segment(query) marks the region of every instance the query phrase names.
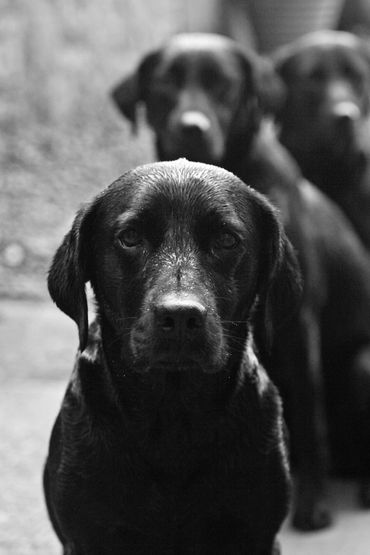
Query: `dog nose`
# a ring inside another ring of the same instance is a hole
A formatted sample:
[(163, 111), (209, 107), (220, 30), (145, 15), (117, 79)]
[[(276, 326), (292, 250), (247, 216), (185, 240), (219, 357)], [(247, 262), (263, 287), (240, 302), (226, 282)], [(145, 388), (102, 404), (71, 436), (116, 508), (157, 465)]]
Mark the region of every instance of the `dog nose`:
[(202, 330), (204, 326), (207, 310), (200, 302), (192, 299), (185, 299), (169, 296), (156, 305), (154, 310), (156, 326), (158, 330), (162, 335), (178, 337), (183, 337), (190, 336)]
[(348, 124), (356, 122), (361, 116), (360, 112), (360, 108), (353, 102), (349, 101), (343, 101), (336, 104), (333, 109), (333, 116), (336, 122), (340, 124)]
[(209, 119), (206, 115), (199, 111), (187, 111), (182, 114), (180, 122), (181, 129), (182, 133), (185, 133), (189, 135), (203, 134), (209, 131), (211, 124)]

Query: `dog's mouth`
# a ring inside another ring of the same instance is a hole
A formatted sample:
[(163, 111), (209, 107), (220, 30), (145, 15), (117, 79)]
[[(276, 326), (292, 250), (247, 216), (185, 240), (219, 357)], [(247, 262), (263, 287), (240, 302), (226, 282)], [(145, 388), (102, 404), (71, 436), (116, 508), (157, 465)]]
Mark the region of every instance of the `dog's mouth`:
[(225, 362), (228, 350), (224, 338), (220, 324), (217, 318), (208, 314), (204, 305), (200, 302), (186, 296), (181, 298), (168, 295), (160, 299), (155, 306), (146, 311), (131, 329), (129, 346), (135, 369), (140, 372), (156, 371), (160, 370), (169, 373), (195, 370), (210, 373), (217, 372)]
[(194, 162), (215, 163), (223, 158), (225, 146), (225, 141), (221, 130), (217, 124), (200, 112), (185, 112), (180, 119), (169, 123), (168, 127), (162, 135), (161, 140), (162, 148), (167, 157), (173, 159), (184, 157)]
[(150, 369), (155, 370), (163, 370), (170, 373), (176, 372), (180, 372), (196, 370), (202, 370), (202, 366), (200, 363), (200, 361), (188, 358), (173, 359), (161, 358), (153, 361), (150, 365)]
[(211, 361), (208, 356), (178, 356), (165, 353), (157, 357), (136, 357), (134, 364), (134, 369), (140, 373), (151, 373), (155, 374), (157, 372), (168, 374), (203, 373), (208, 374), (217, 373), (227, 359), (226, 355), (221, 357), (211, 357)]
[(222, 158), (223, 149), (217, 145), (216, 146), (210, 137), (206, 136), (196, 137), (191, 139), (181, 136), (174, 136), (170, 142), (165, 146), (166, 155), (170, 158), (176, 159), (179, 157), (184, 157), (189, 160), (194, 162), (215, 163)]
[(352, 126), (344, 128), (339, 132), (335, 129), (324, 130), (320, 138), (317, 143), (320, 149), (321, 155), (328, 157), (328, 159), (334, 159), (341, 163), (344, 161), (350, 163), (356, 161), (358, 156), (362, 154), (363, 148), (359, 134), (360, 133)]
[(158, 372), (168, 374), (178, 374), (192, 372), (203, 372), (208, 370), (208, 366), (203, 360), (187, 357), (170, 357), (162, 356), (164, 357), (146, 358), (136, 359), (135, 370), (141, 373), (154, 373)]

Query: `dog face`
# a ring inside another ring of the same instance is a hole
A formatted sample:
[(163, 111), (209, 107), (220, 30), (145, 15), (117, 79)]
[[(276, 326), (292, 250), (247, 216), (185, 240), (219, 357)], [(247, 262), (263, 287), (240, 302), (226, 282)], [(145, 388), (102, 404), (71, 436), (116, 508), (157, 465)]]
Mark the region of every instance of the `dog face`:
[(76, 321), (79, 327), (81, 350), (86, 346), (87, 322), (84, 282), (90, 280), (95, 293), (102, 325), (110, 329), (113, 341), (120, 346), (120, 357), (126, 367), (143, 372), (154, 368), (177, 369), (201, 368), (204, 372), (213, 372), (223, 368), (235, 353), (240, 356), (257, 298), (264, 306), (272, 286), (279, 282), (283, 288), (296, 281), (296, 268), (289, 244), (271, 207), (264, 199), (231, 174), (223, 169), (181, 161), (143, 166), (127, 173), (101, 194), (86, 208), (78, 214), (71, 230), (56, 253), (49, 275), (49, 289), (52, 297), (59, 307)]
[(311, 34), (279, 50), (275, 56), (275, 66), (286, 86), (286, 102), (280, 114), (282, 125), (281, 140), (303, 165), (308, 158), (314, 158), (318, 153), (338, 159), (355, 154), (364, 147), (368, 125), (370, 94), (370, 49), (362, 39), (343, 32), (326, 31)]
[(161, 49), (146, 56), (135, 73), (124, 80), (113, 90), (113, 98), (121, 111), (134, 125), (136, 121), (136, 107), (140, 102), (145, 105), (147, 119), (156, 136), (159, 159), (174, 159), (183, 156), (191, 160), (217, 164), (222, 161), (231, 139), (247, 127), (252, 126), (261, 105), (267, 106), (277, 93), (274, 89), (276, 85), (270, 66), (255, 56), (244, 54), (233, 41), (222, 36), (210, 34), (182, 34), (174, 37)]

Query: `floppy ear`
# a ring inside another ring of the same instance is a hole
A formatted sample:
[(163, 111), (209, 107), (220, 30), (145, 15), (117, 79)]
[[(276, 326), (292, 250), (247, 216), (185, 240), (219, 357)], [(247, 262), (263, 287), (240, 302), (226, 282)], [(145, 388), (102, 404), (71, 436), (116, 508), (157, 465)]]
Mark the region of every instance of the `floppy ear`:
[(370, 67), (370, 43), (369, 39), (362, 37), (357, 37), (358, 43), (358, 48), (360, 52)]
[(297, 46), (294, 44), (288, 44), (282, 46), (278, 48), (271, 54), (270, 59), (273, 67), (275, 71), (280, 77), (284, 82), (289, 80), (290, 75), (293, 69), (293, 75), (294, 73), (294, 68), (297, 64), (295, 59), (295, 55), (297, 52)]
[(59, 308), (76, 322), (79, 332), (79, 342), (80, 350), (83, 351), (87, 344), (88, 326), (88, 313), (86, 296), (85, 291), (85, 284), (89, 279), (87, 267), (86, 229), (86, 220), (89, 209), (83, 209), (78, 212), (71, 229), (66, 235), (62, 243), (57, 250), (54, 256), (48, 275), (48, 287), (50, 295), (53, 300)]
[(282, 327), (298, 308), (302, 291), (302, 282), (300, 269), (297, 257), (293, 247), (286, 235), (277, 212), (264, 198), (260, 205), (262, 209), (263, 245), (263, 253), (260, 275), (260, 284), (258, 292), (260, 312), (264, 334), (268, 347), (271, 343), (274, 329)]
[[(248, 52), (238, 49), (238, 53), (241, 60), (243, 70), (245, 78), (245, 89), (244, 97), (248, 104), (251, 98), (251, 90), (255, 100), (254, 116), (258, 122), (262, 114), (274, 114), (279, 110), (285, 99), (285, 87), (282, 80), (274, 69), (273, 65), (270, 60), (251, 51)], [(251, 117), (250, 106), (247, 115), (249, 122)]]
[(154, 51), (143, 58), (135, 72), (125, 78), (112, 89), (111, 94), (113, 100), (120, 111), (132, 124), (132, 130), (135, 134), (137, 130), (137, 109), (140, 102), (145, 102), (150, 84), (151, 77), (157, 63), (159, 51)]
[(252, 77), (253, 83), (262, 113), (274, 114), (279, 110), (285, 99), (285, 87), (283, 82), (269, 59), (265, 57), (255, 55), (252, 68)]
[(136, 72), (127, 77), (112, 89), (111, 95), (115, 103), (121, 112), (132, 124), (132, 130), (135, 134), (137, 130), (137, 117), (136, 119), (137, 104), (139, 101), (139, 96), (138, 77)]

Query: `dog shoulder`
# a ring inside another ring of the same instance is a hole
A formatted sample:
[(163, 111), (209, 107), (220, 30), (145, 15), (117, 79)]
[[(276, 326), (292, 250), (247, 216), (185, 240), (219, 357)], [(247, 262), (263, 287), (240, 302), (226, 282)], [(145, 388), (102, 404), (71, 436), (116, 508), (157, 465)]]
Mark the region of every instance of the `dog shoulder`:
[[(264, 416), (265, 422), (268, 426), (274, 421), (279, 420), (282, 416), (282, 408), (281, 399), (277, 389), (260, 360), (258, 354), (254, 341), (249, 338), (246, 345), (244, 356), (239, 369), (234, 396), (234, 401), (241, 404), (243, 412), (249, 423), (254, 420), (257, 413), (256, 406), (261, 410)], [(247, 414), (251, 408), (251, 415)]]
[(78, 427), (89, 425), (91, 432), (99, 429), (99, 426), (103, 426), (104, 421), (111, 418), (114, 408), (114, 399), (111, 394), (107, 380), (107, 376), (106, 367), (102, 350), (100, 326), (96, 320), (90, 326), (88, 336), (88, 342), (86, 347), (82, 353), (79, 349), (76, 355), (74, 366), (70, 380), (64, 399), (62, 406), (62, 419)]
[(245, 160), (242, 173), (242, 178), (248, 183), (258, 183), (258, 190), (261, 192), (270, 196), (273, 189), (277, 189), (281, 194), (285, 192), (289, 194), (291, 190), (301, 178), (301, 173), (294, 159), (284, 146), (279, 141), (274, 123), (266, 118), (261, 124), (260, 128), (254, 139), (252, 147), (248, 156)]

